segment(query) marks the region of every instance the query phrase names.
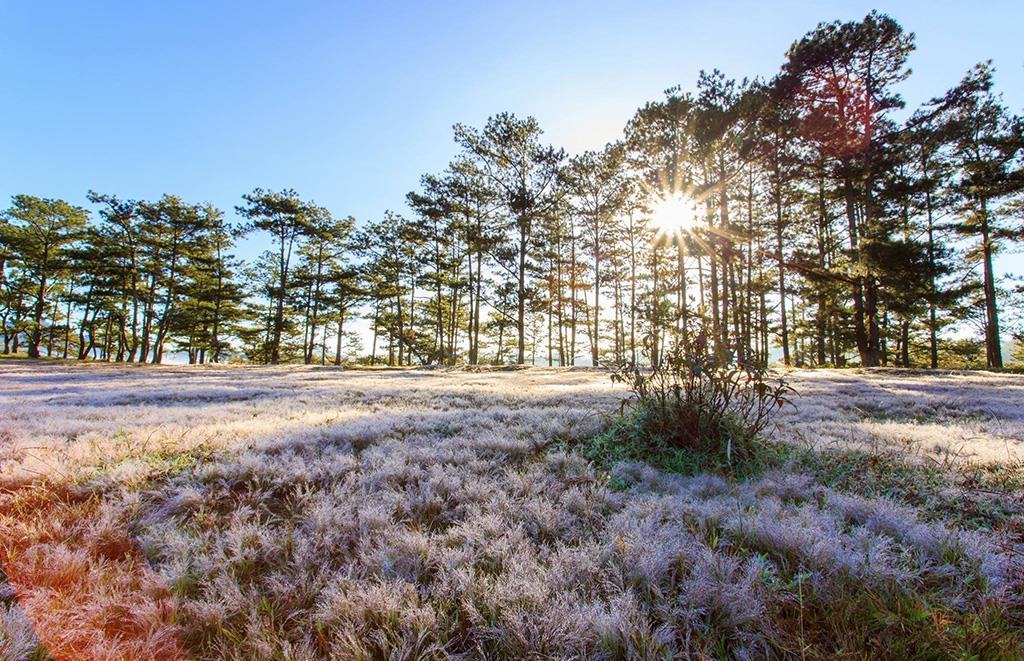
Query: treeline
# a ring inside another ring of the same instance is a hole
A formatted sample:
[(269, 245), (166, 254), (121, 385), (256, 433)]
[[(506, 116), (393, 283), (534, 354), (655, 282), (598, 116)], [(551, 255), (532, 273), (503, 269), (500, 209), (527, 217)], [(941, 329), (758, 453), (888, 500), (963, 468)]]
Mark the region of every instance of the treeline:
[[(780, 71), (772, 80), (734, 81), (719, 72), (702, 73), (692, 95), (675, 88), (637, 110), (618, 142), (573, 157), (545, 143), (538, 122), (503, 112), (479, 128), (455, 125), (459, 153), (444, 172), (424, 176), (407, 200), (411, 212), (357, 225), (289, 191), (253, 190), (235, 209), (242, 222), (229, 224), (221, 210), (168, 195), (157, 201), (136, 201), (90, 192), (96, 214), (62, 201), (15, 195), (0, 227), (0, 326), (5, 354), (26, 345), (27, 354), (160, 363), (168, 350), (187, 353), (191, 363), (220, 362), (234, 356), (257, 362), (432, 364), (529, 362), (562, 365), (658, 361), (667, 346), (699, 327), (718, 351), (748, 362), (827, 366), (1003, 365), (1000, 313), (1019, 292), (1001, 286), (992, 261), (999, 248), (1021, 239), (1024, 210), (1024, 121), (1010, 112), (993, 89), (991, 65), (979, 64), (951, 89), (908, 113), (896, 89), (908, 76), (913, 37), (888, 16), (872, 13), (862, 21), (821, 24), (792, 46)], [(236, 239), (253, 231), (271, 238), (270, 249), (248, 265), (232, 256)], [(980, 340), (955, 339), (963, 328), (977, 328)], [(358, 317), (370, 333), (352, 332)]]

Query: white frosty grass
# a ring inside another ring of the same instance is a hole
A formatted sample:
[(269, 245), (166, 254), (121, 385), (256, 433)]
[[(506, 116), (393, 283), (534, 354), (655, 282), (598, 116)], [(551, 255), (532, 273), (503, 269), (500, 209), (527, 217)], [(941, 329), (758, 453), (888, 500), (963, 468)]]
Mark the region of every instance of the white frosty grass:
[[(462, 411), (519, 397), (549, 400), (547, 405), (573, 415), (608, 411), (624, 393), (612, 390), (606, 372), (535, 369), (519, 372), (343, 372), (331, 369), (215, 368), (209, 369), (34, 365), (0, 363), (0, 452), (4, 477), (79, 476), (85, 469), (124, 463), (126, 458), (198, 446), (215, 451), (276, 444), (319, 442), (336, 428), (347, 434), (362, 426), (395, 425), (404, 417)], [(820, 447), (852, 447), (879, 450), (895, 447), (916, 455), (952, 456), (984, 462), (1024, 458), (1024, 377), (984, 373), (912, 374), (878, 370), (867, 373), (824, 371), (795, 371), (787, 375), (799, 393), (796, 409), (787, 407), (778, 418), (778, 440)], [(130, 463), (123, 470), (145, 470)]]
[(862, 371), (819, 370), (795, 371), (789, 375), (800, 396), (796, 399), (797, 409), (787, 408), (779, 418), (778, 439), (789, 442), (804, 442), (817, 448), (846, 447), (872, 450), (905, 449), (909, 454), (944, 459), (965, 459), (977, 462), (1010, 461), (1024, 458), (1024, 376), (977, 372), (930, 373), (879, 369)]
[(0, 607), (0, 659), (26, 659), (38, 646), (38, 642), (30, 620), (16, 603), (2, 603)]
[[(772, 473), (748, 482), (666, 475), (640, 464), (620, 464), (613, 471), (617, 492), (580, 457), (548, 449), (552, 440), (591, 436), (623, 395), (603, 372), (538, 369), (516, 372), (415, 371), (357, 372), (310, 368), (132, 368), (78, 365), (0, 364), (0, 432), (6, 500), (46, 479), (101, 495), (81, 506), (89, 521), (61, 523), (62, 538), (48, 516), (4, 520), (2, 533), (21, 544), (6, 570), (41, 639), (60, 650), (112, 656), (191, 654), (211, 658), (416, 658), (441, 655), (536, 657), (714, 654), (723, 647), (738, 657), (766, 657), (780, 638), (780, 617), (794, 607), (792, 581), (826, 608), (860, 589), (885, 595), (923, 586), (952, 604), (1005, 597), (1012, 588), (1010, 557), (993, 540), (921, 521), (912, 509), (825, 489), (796, 474)], [(916, 455), (954, 455), (986, 460), (1024, 456), (1024, 379), (993, 375), (899, 376), (889, 373), (795, 372), (799, 408), (780, 417), (779, 438), (818, 446), (901, 447)], [(0, 613), (0, 656), (16, 656), (37, 644), (23, 612), (8, 596)], [(60, 563), (97, 578), (92, 583), (48, 577)], [(112, 622), (132, 635), (99, 635), (88, 628)], [(134, 613), (111, 618), (129, 595)], [(74, 618), (85, 593), (92, 615)]]

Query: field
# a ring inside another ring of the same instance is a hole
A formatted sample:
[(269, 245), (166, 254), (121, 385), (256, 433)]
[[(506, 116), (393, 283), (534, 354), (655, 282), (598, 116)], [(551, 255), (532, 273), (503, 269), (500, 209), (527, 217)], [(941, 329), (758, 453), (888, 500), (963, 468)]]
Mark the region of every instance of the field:
[(602, 370), (349, 370), (289, 367), (127, 367), (7, 361), (0, 366), (0, 658), (509, 658), (792, 657), (867, 656), (1015, 658), (1021, 655), (1024, 581), (1024, 377), (989, 373), (797, 371), (788, 375), (800, 396), (779, 416), (763, 466), (742, 475), (662, 472), (642, 462), (610, 463), (584, 459), (589, 443), (606, 428), (625, 394)]

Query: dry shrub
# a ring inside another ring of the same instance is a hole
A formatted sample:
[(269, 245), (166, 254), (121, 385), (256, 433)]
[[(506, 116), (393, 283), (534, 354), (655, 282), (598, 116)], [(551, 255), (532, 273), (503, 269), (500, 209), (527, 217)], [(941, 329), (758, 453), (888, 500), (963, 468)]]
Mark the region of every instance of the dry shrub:
[(672, 347), (649, 369), (633, 364), (622, 366), (612, 376), (613, 382), (626, 384), (633, 396), (624, 403), (630, 407), (630, 415), (619, 424), (618, 433), (628, 442), (692, 451), (722, 460), (728, 465), (750, 459), (756, 452), (755, 444), (776, 413), (789, 402), (793, 390), (783, 379), (771, 380), (765, 370), (749, 362), (737, 361), (710, 349), (705, 332)]

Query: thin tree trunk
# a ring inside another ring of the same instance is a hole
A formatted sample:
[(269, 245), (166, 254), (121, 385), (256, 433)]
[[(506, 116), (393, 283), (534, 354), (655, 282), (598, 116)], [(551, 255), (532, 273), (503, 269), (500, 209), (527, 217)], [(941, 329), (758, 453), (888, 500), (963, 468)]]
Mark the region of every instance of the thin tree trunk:
[(1000, 334), (998, 312), (993, 264), (993, 251), (989, 223), (987, 199), (982, 198), (980, 202), (983, 257), (983, 286), (985, 299), (986, 321), (986, 343), (987, 365), (994, 368), (1003, 368), (1003, 363), (1000, 342)]
[(783, 211), (781, 199), (781, 191), (777, 191), (775, 197), (776, 215), (775, 222), (776, 256), (778, 267), (778, 286), (780, 302), (781, 336), (781, 343), (783, 351), (783, 363), (788, 367), (791, 363), (791, 359), (789, 347), (789, 334), (786, 305), (786, 288), (783, 243)]

